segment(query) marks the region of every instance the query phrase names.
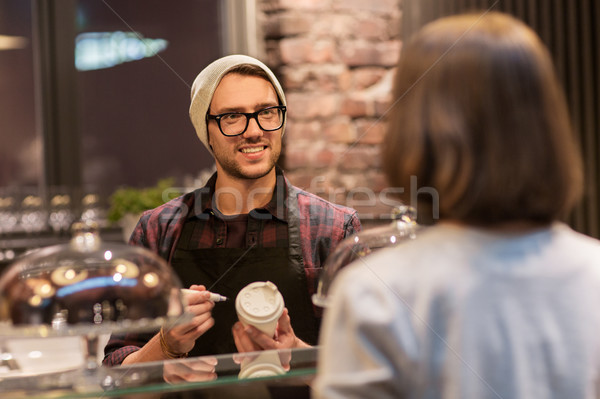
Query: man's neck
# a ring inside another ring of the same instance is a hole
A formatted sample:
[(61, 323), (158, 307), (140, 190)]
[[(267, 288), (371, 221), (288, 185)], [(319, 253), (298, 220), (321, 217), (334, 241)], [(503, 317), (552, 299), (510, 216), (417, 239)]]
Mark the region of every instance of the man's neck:
[(229, 176), (223, 173), (217, 175), (217, 179), (215, 185), (215, 205), (220, 212), (225, 215), (247, 214), (253, 209), (264, 207), (268, 204), (272, 197), (276, 181), (276, 176), (275, 167), (266, 175), (257, 179), (240, 179)]

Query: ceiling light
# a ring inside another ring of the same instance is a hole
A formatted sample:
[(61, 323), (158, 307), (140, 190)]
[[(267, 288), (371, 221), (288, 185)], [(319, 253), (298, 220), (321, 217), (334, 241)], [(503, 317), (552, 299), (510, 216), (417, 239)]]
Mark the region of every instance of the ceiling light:
[(27, 47), (28, 41), (27, 37), (17, 36), (0, 35), (0, 50), (21, 49)]

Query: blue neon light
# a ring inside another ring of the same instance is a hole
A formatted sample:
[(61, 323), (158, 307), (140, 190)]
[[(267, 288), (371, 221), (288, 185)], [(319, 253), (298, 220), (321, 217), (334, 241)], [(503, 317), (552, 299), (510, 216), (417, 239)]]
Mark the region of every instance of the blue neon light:
[(119, 281), (115, 281), (112, 276), (105, 276), (103, 277), (95, 277), (67, 286), (59, 288), (56, 293), (56, 297), (64, 297), (78, 292), (96, 288), (109, 287), (115, 286), (132, 287), (137, 284), (137, 280), (130, 278), (123, 278)]

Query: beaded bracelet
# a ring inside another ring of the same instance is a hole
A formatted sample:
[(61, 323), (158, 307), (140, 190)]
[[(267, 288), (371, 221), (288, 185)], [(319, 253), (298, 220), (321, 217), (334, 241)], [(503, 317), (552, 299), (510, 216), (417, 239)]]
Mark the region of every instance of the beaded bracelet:
[(160, 341), (161, 349), (164, 355), (171, 359), (185, 358), (188, 357), (189, 353), (176, 353), (171, 351), (166, 342), (164, 335), (164, 329), (161, 327), (159, 335), (160, 339)]

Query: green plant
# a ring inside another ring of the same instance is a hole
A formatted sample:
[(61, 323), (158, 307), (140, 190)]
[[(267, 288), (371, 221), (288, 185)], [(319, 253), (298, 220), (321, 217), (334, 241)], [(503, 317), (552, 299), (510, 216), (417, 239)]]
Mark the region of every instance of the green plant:
[(112, 222), (118, 222), (125, 214), (129, 213), (138, 214), (146, 210), (154, 208), (161, 205), (169, 200), (183, 194), (173, 186), (175, 182), (173, 178), (166, 178), (158, 181), (155, 187), (140, 188), (122, 187), (117, 189), (109, 198), (110, 207), (107, 216), (108, 220)]

